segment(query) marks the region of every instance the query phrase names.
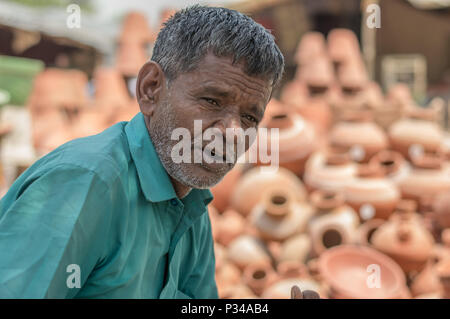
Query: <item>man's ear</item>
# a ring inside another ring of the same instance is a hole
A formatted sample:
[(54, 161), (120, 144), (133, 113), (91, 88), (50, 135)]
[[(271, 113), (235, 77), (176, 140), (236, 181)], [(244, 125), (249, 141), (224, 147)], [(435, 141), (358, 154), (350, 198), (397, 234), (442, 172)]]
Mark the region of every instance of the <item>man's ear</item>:
[(138, 75), (136, 87), (136, 97), (140, 107), (142, 113), (147, 116), (152, 116), (157, 102), (160, 100), (163, 88), (165, 81), (165, 77), (163, 72), (159, 64), (153, 61), (147, 61), (141, 68)]

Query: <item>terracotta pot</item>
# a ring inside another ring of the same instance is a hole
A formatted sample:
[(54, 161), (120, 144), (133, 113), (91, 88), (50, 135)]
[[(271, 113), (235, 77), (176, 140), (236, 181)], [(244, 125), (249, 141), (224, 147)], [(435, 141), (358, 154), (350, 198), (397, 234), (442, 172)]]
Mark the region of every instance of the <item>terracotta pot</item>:
[(279, 262), (290, 261), (294, 261), (305, 262), (310, 252), (311, 246), (311, 241), (310, 237), (306, 234), (298, 234), (284, 241), (281, 246), (279, 254), (277, 260)]
[(415, 276), (411, 284), (411, 291), (414, 297), (416, 297), (427, 294), (440, 293), (442, 288), (440, 280), (438, 275), (436, 271), (436, 266), (439, 261), (433, 258), (430, 258), (425, 267), (417, 276)]
[[(306, 84), (300, 81), (295, 81), (295, 80), (286, 84), (283, 88), (281, 94), (281, 100), (284, 104), (289, 105), (296, 108), (301, 107), (307, 101), (309, 97), (309, 93), (307, 89)], [(266, 113), (269, 107), (270, 106), (266, 106)]]
[(232, 191), (242, 174), (242, 166), (236, 165), (219, 183), (210, 189), (214, 197), (213, 201), (210, 203), (213, 205), (220, 211), (222, 212), (229, 208)]
[(355, 239), (355, 243), (358, 244), (366, 246), (372, 246), (372, 237), (375, 231), (382, 225), (387, 221), (384, 221), (386, 220), (374, 218), (376, 219), (370, 219), (365, 222), (358, 227), (357, 234)]
[(409, 174), (410, 170), (410, 166), (401, 154), (397, 152), (389, 150), (383, 150), (376, 154), (370, 159), (369, 164), (377, 167), (381, 171), (384, 176), (392, 181), (397, 184), (402, 180)]
[(331, 125), (332, 121), (332, 113), (328, 103), (322, 99), (309, 99), (301, 106), (297, 108), (297, 112), (314, 126), (316, 131), (319, 135), (323, 135), (327, 134)]
[(349, 181), (344, 187), (343, 190), (344, 196), (347, 204), (354, 208), (359, 214), (362, 220), (366, 220), (374, 217), (382, 219), (387, 219), (394, 210), (400, 198), (400, 193), (396, 185), (388, 179), (383, 177), (381, 171), (376, 167), (368, 165), (362, 165), (359, 169), (358, 176)]
[(450, 191), (450, 169), (438, 154), (424, 154), (422, 157), (413, 159), (413, 167), (410, 172), (398, 185), (403, 197), (406, 198), (418, 201), (423, 197), (433, 198), (441, 192)]
[(249, 264), (254, 263), (262, 263), (271, 262), (271, 257), (268, 252), (267, 248), (264, 245), (260, 240), (254, 237), (247, 235), (241, 235), (233, 240), (229, 245), (227, 254), (229, 260), (235, 264), (241, 269), (246, 268)]
[(219, 290), (219, 298), (224, 299), (254, 299), (258, 298), (247, 285), (241, 284), (236, 284), (238, 285), (229, 286)]
[(226, 258), (227, 260), (227, 251), (225, 247), (220, 244), (216, 242), (214, 242), (214, 246), (215, 260), (216, 271), (222, 267), (223, 265), (227, 263)]
[(450, 228), (450, 191), (445, 191), (438, 194), (437, 195), (434, 200), (433, 205), (433, 211), (435, 212), (435, 216), (434, 216), (437, 222), (441, 228)]
[(147, 43), (151, 41), (153, 36), (151, 31), (148, 25), (147, 18), (143, 14), (139, 12), (134, 11), (130, 12), (126, 15), (122, 25), (122, 30), (119, 38), (121, 42), (128, 42)]
[(333, 84), (335, 80), (333, 67), (330, 60), (326, 55), (322, 54), (323, 55), (318, 55), (313, 58), (306, 64), (297, 70), (296, 80), (301, 81), (305, 83), (307, 87), (309, 95), (312, 96), (325, 94), (326, 92)]
[(417, 110), (415, 114), (410, 114), (410, 117), (403, 118), (393, 124), (388, 130), (388, 134), (392, 148), (401, 153), (405, 158), (412, 159), (411, 154), (414, 154), (414, 148), (422, 148), (424, 152), (436, 152), (440, 149), (443, 142), (443, 134), (442, 130), (437, 123), (430, 121), (422, 116)]
[(141, 67), (147, 62), (148, 56), (145, 45), (139, 42), (126, 42), (119, 45), (116, 55), (116, 66), (122, 75), (129, 77), (136, 77), (138, 74)]
[(253, 208), (250, 218), (251, 223), (259, 230), (261, 238), (268, 240), (282, 241), (294, 235), (305, 231), (307, 223), (314, 213), (313, 208), (306, 203), (296, 201), (294, 193), (286, 188), (275, 185), (265, 191), (261, 202)]
[(229, 287), (232, 287), (241, 283), (242, 277), (240, 269), (231, 263), (228, 262), (224, 264), (219, 268), (217, 268), (215, 277), (218, 290), (220, 295), (222, 295), (224, 290), (225, 290)]
[(243, 275), (243, 280), (246, 285), (259, 297), (265, 289), (278, 280), (278, 275), (274, 270), (270, 263), (264, 262), (256, 262), (248, 265), (245, 269)]
[(273, 185), (280, 185), (290, 190), (294, 193), (298, 201), (304, 201), (306, 198), (306, 191), (300, 179), (293, 173), (286, 169), (280, 168), (276, 171), (264, 171), (257, 167), (255, 167), (245, 172), (236, 184), (235, 188), (232, 190), (231, 205), (237, 211), (245, 216), (249, 215), (256, 204), (261, 201), (264, 190)]
[(366, 162), (376, 153), (387, 148), (388, 146), (388, 140), (383, 130), (373, 122), (371, 122), (369, 113), (355, 112), (349, 112), (347, 116), (334, 126), (330, 132), (329, 138), (330, 144), (335, 146), (349, 149), (349, 150), (355, 147), (359, 147), (363, 152), (360, 161), (362, 162)]
[(96, 69), (94, 73), (95, 91), (95, 104), (103, 110), (113, 112), (120, 108), (128, 106), (130, 98), (126, 84), (120, 73), (119, 73), (117, 69), (109, 68), (101, 68)]
[(323, 151), (315, 152), (308, 160), (305, 167), (304, 181), (309, 191), (312, 191), (318, 189), (334, 191), (342, 191), (344, 186), (348, 181), (350, 179), (354, 177), (357, 172), (357, 165), (351, 161), (348, 152), (343, 152), (339, 153), (330, 150), (328, 151)]
[(297, 48), (295, 56), (295, 61), (298, 65), (300, 67), (310, 62), (312, 58), (316, 57), (318, 55), (326, 53), (326, 45), (325, 38), (322, 33), (318, 32), (307, 32), (302, 35), (301, 39)]
[[(383, 299), (406, 298), (410, 297), (406, 284), (405, 277), (400, 267), (389, 257), (369, 247), (349, 245), (344, 245), (331, 248), (320, 256), (318, 263), (319, 270), (323, 278), (329, 285), (331, 289), (331, 297), (339, 299)], [(378, 282), (376, 277), (377, 271), (376, 266), (378, 266), (379, 273)]]
[[(312, 290), (318, 293), (321, 298), (326, 298), (327, 296), (324, 287), (320, 284), (308, 276), (303, 268), (304, 266), (300, 264), (294, 264), (292, 263), (288, 265), (284, 263), (278, 267), (278, 272), (281, 273), (280, 279), (265, 289), (261, 296), (264, 299), (291, 299), (291, 290), (294, 285), (298, 286), (301, 291), (308, 290)], [(282, 268), (287, 268), (289, 267), (291, 268), (286, 270)]]
[(410, 88), (406, 84), (402, 83), (398, 83), (389, 88), (387, 95), (387, 97), (388, 101), (399, 108), (405, 108), (413, 104), (414, 104), (414, 100), (412, 96)]
[(396, 261), (406, 273), (413, 271), (421, 271), (425, 266), (427, 261), (431, 256), (434, 243), (433, 237), (423, 225), (421, 216), (413, 212), (405, 212), (398, 211), (384, 224), (375, 231), (372, 237), (373, 247), (382, 252), (388, 255)]
[(331, 59), (335, 65), (337, 71), (341, 65), (353, 59), (359, 58), (360, 53), (358, 41), (356, 36), (351, 30), (347, 29), (336, 28), (330, 31), (327, 37), (328, 45), (328, 52)]
[(311, 219), (308, 226), (308, 230), (311, 237), (312, 245), (312, 251), (315, 255), (319, 255), (328, 249), (334, 246), (345, 244), (353, 242), (359, 222), (359, 218), (353, 209), (345, 205), (331, 209), (330, 212), (318, 216)]
[(346, 95), (352, 96), (362, 91), (369, 83), (368, 77), (363, 62), (356, 58), (353, 58), (340, 66), (337, 73), (339, 82), (341, 86), (343, 94)]
[[(282, 111), (272, 114), (272, 117), (263, 125), (268, 129), (279, 128), (279, 138), (277, 139), (279, 156), (279, 165), (290, 170), (300, 177), (303, 173), (305, 163), (309, 156), (316, 148), (316, 133), (313, 126), (302, 118), (301, 116), (293, 111)], [(272, 144), (270, 132), (263, 134), (261, 130), (258, 133), (258, 145), (266, 145), (267, 155), (271, 155)], [(258, 165), (269, 165), (274, 163), (264, 163), (261, 157), (258, 156)]]
[(218, 228), (217, 241), (222, 244), (226, 246), (237, 237), (245, 232), (246, 224), (245, 219), (239, 213), (232, 209), (228, 209), (221, 215), (220, 215), (218, 223)]

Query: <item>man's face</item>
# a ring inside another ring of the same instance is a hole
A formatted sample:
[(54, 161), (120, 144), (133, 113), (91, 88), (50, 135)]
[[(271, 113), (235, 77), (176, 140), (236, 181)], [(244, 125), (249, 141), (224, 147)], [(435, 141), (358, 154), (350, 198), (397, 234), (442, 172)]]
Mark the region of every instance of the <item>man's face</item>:
[[(201, 150), (195, 147), (194, 139), (199, 137), (199, 131), (194, 129), (194, 120), (201, 120), (201, 135), (208, 129), (216, 129), (223, 136), (223, 158), (226, 159), (226, 145), (231, 143), (236, 144), (238, 139), (226, 140), (226, 128), (246, 130), (250, 128), (256, 129), (264, 114), (265, 108), (270, 98), (272, 87), (269, 80), (253, 77), (246, 75), (239, 64), (233, 65), (231, 58), (219, 58), (212, 54), (208, 54), (199, 64), (196, 70), (178, 75), (171, 83), (169, 87), (162, 90), (161, 99), (150, 119), (149, 132), (158, 154), (169, 175), (183, 185), (194, 188), (208, 188), (217, 184), (234, 165), (236, 158), (233, 163), (221, 162), (207, 163), (203, 158), (199, 164), (194, 161), (194, 152), (203, 152), (205, 147), (212, 140), (205, 140), (200, 144)], [(177, 144), (179, 140), (171, 140), (172, 131), (177, 128), (185, 128), (190, 132), (192, 157), (190, 163), (175, 163), (171, 156), (173, 147)], [(249, 144), (245, 142), (245, 150), (249, 149)]]

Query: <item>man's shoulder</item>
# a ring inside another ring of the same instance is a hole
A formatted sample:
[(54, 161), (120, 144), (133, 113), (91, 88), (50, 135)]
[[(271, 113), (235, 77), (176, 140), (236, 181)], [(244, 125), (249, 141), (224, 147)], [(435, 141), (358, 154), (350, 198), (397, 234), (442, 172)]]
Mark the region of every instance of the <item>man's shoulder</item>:
[(113, 125), (104, 131), (98, 134), (77, 139), (67, 142), (43, 157), (30, 167), (30, 174), (35, 174), (39, 175), (55, 167), (71, 169), (76, 168), (81, 172), (93, 172), (107, 184), (113, 181), (128, 167), (130, 159), (130, 154), (127, 139), (124, 129), (127, 122), (120, 122)]

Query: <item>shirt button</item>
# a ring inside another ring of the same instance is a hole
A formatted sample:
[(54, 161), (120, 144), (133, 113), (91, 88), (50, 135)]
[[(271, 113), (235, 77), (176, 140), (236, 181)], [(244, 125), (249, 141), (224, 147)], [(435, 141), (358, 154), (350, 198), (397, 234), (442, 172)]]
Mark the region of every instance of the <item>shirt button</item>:
[(175, 199), (171, 199), (170, 202), (173, 206), (177, 206), (178, 204), (177, 200)]

